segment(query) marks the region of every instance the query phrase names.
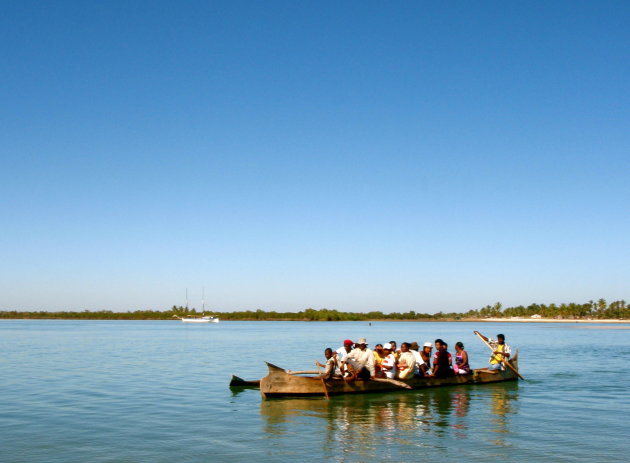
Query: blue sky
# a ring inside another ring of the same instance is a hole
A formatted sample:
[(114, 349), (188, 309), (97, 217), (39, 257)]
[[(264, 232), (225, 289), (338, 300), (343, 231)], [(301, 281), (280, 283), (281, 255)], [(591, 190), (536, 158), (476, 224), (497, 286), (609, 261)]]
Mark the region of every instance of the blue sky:
[(187, 287), (191, 306), (199, 307), (203, 286), (208, 306), (220, 311), (255, 309), (290, 311), (311, 307), (358, 311), (463, 311), (499, 301), (506, 305), (627, 298), (630, 278), (630, 52), (630, 5), (626, 2), (393, 2), (61, 2), (5, 2), (0, 20), (0, 222), (0, 310), (164, 309), (184, 303)]

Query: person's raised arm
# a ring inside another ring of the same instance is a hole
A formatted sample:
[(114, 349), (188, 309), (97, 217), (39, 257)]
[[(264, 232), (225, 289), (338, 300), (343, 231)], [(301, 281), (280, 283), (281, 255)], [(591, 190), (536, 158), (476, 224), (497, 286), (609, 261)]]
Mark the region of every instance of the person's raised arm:
[(474, 331), (475, 335), (476, 334), (480, 337), (487, 342), (491, 342), (491, 340), (487, 337), (483, 335), (479, 332), (478, 331)]

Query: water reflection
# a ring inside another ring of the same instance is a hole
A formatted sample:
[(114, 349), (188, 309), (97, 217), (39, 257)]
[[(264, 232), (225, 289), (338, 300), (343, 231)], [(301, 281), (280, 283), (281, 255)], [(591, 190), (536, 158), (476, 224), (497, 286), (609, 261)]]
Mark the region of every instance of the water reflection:
[[(248, 393), (254, 390), (258, 391), (258, 388), (254, 387), (246, 386), (242, 387), (230, 387), (230, 391), (231, 395), (233, 398), (237, 397), (242, 394), (247, 392)], [(257, 392), (256, 395), (259, 395), (259, 392)]]
[(517, 388), (495, 387), (491, 390), (491, 412), (492, 414), (490, 430), (498, 435), (493, 441), (494, 445), (505, 446), (509, 445), (507, 438), (510, 430), (509, 421), (510, 415), (515, 414), (518, 406), (518, 400)]
[(325, 454), (336, 455), (352, 453), (353, 458), (369, 458), (376, 454), (384, 456), (384, 449), (394, 449), (391, 458), (401, 455), (401, 448), (414, 449), (440, 449), (452, 445), (452, 439), (473, 439), (481, 437), (479, 433), (486, 433), (484, 440), (505, 447), (510, 427), (510, 417), (516, 412), (518, 405), (518, 383), (505, 383), (495, 385), (455, 387), (385, 394), (334, 397), (329, 401), (318, 399), (290, 399), (262, 401), (260, 408), (266, 438), (273, 439), (304, 430), (315, 431), (315, 439), (319, 440)]

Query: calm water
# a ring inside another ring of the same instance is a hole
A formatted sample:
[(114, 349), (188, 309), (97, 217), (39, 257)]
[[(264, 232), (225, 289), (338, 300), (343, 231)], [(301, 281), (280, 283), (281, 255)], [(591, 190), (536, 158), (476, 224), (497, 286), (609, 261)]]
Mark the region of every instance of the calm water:
[[(630, 451), (628, 419), (630, 412), (630, 325), (415, 323), (372, 323), (228, 322), (198, 326), (178, 322), (122, 321), (21, 321), (0, 320), (0, 462), (94, 462), (339, 461), (488, 461), (569, 462), (628, 461)], [(264, 359), (291, 369), (311, 369), (327, 345), (337, 349), (344, 338), (366, 337), (370, 345), (391, 340), (424, 342), (442, 336), (450, 345), (463, 340), (474, 367), (485, 365), (488, 350), (472, 333), (473, 328), (490, 335), (505, 332), (509, 344), (520, 350), (520, 368), (527, 382), (348, 397), (262, 401), (257, 390), (231, 391), (227, 386), (231, 373), (253, 380), (265, 375)]]

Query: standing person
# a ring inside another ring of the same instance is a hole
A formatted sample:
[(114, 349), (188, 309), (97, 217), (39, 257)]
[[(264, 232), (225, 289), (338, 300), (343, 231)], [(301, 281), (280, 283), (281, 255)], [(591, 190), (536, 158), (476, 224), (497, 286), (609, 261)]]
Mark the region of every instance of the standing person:
[(455, 346), (456, 353), (455, 358), (455, 364), (453, 367), (455, 374), (465, 375), (466, 374), (470, 374), (471, 370), (469, 364), (468, 355), (466, 351), (464, 350), (464, 346), (462, 342), (457, 342)]
[(382, 371), (386, 378), (394, 379), (396, 375), (396, 361), (395, 357), (392, 352), (392, 348), (391, 343), (384, 343), (383, 349), (385, 356), (382, 361), (381, 366)]
[(415, 372), (415, 367), (416, 363), (414, 355), (410, 351), (411, 344), (407, 342), (403, 342), (401, 345), (401, 353), (397, 364), (398, 374), (398, 379), (407, 379), (412, 378)]
[(453, 371), (451, 366), (452, 360), (450, 355), (447, 350), (448, 345), (444, 341), (440, 339), (436, 339), (435, 342), (436, 352), (434, 357), (433, 366), (433, 372), (431, 376), (438, 378), (443, 378), (448, 377), (453, 375)]
[(510, 346), (505, 343), (505, 337), (502, 333), (497, 335), (497, 340), (495, 341), (480, 334), (479, 334), (485, 341), (489, 343), (493, 350), (493, 351), (489, 360), (489, 365), (487, 369), (491, 371), (504, 370), (503, 361), (508, 361), (511, 355), (511, 350)]
[(375, 375), (374, 353), (367, 346), (367, 342), (365, 338), (360, 338), (357, 342), (354, 349), (348, 354), (344, 361), (344, 364), (352, 366), (353, 373), (349, 379), (352, 380), (359, 378), (366, 380)]
[(338, 369), (338, 365), (336, 355), (334, 355), (332, 349), (329, 347), (325, 349), (324, 353), (326, 360), (326, 364), (322, 365), (319, 361), (315, 361), (318, 367), (325, 367), (325, 371), (322, 375), (323, 378), (328, 379), (332, 378), (335, 374)]

